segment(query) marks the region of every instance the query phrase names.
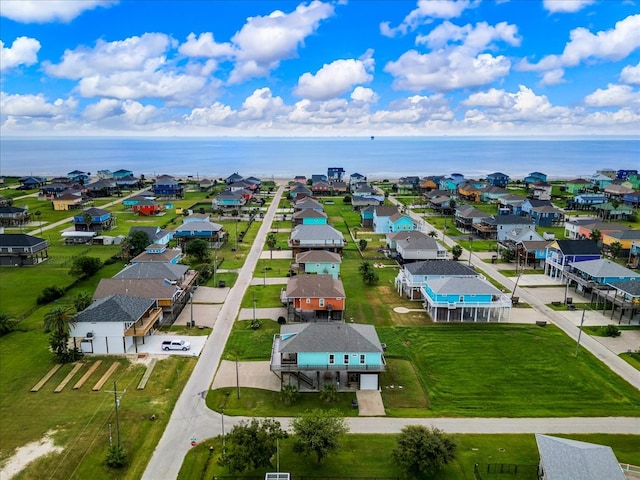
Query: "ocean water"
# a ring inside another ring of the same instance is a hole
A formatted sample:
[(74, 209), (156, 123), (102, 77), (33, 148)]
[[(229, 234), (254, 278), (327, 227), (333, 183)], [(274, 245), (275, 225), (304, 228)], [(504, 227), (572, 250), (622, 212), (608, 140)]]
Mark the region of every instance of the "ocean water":
[(640, 138), (624, 140), (592, 137), (566, 140), (447, 137), (305, 138), (159, 138), (79, 137), (41, 138), (0, 138), (0, 175), (63, 175), (75, 169), (95, 173), (99, 170), (130, 169), (137, 175), (144, 174), (147, 178), (161, 174), (215, 178), (225, 177), (234, 172), (247, 176), (285, 178), (326, 172), (328, 167), (343, 167), (348, 175), (357, 171), (371, 179), (394, 178), (407, 175), (446, 175), (456, 172), (464, 174), (468, 178), (478, 178), (499, 170), (514, 178), (522, 178), (533, 171), (540, 171), (552, 178), (588, 177), (600, 169), (640, 169)]

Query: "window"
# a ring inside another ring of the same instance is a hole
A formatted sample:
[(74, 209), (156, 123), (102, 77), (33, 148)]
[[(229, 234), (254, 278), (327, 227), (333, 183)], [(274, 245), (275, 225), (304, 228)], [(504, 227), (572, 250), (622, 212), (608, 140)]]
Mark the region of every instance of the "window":
[(459, 296), (459, 301), (460, 303), (464, 303), (464, 296), (462, 295)]
[(360, 354), (360, 362), (358, 362), (362, 365), (365, 364), (365, 358), (366, 358), (365, 354)]
[(319, 301), (319, 305), (320, 307), (324, 307), (325, 305), (325, 300), (324, 298), (320, 298)]
[(329, 364), (334, 364), (335, 362), (335, 355), (333, 354), (329, 354)]
[(310, 304), (311, 303), (311, 299), (310, 298), (306, 298), (306, 304)]
[(344, 364), (347, 365), (349, 364), (349, 356), (350, 355), (346, 354), (344, 356)]

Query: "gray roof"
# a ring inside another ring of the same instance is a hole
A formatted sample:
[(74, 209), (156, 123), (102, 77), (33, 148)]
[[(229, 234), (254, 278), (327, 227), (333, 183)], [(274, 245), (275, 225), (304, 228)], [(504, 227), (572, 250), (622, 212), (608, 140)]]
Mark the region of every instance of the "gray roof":
[(341, 263), (341, 258), (340, 254), (323, 250), (310, 250), (310, 251), (299, 253), (296, 257), (296, 263)]
[(464, 205), (456, 208), (456, 215), (463, 218), (485, 218), (491, 215), (486, 212), (482, 211), (471, 205)]
[(477, 277), (451, 277), (447, 278), (439, 278), (428, 281), (429, 287), (437, 294), (447, 295), (450, 294), (456, 295), (473, 294), (485, 294), (498, 295), (503, 293), (488, 282)]
[(525, 217), (514, 215), (495, 215), (490, 217), (485, 220), (486, 223), (492, 225), (525, 225), (523, 224), (531, 225), (532, 223), (531, 219)]
[(290, 324), (281, 326), (281, 335), (294, 334), (285, 340), (280, 340), (279, 353), (318, 352), (377, 352), (381, 353), (383, 350), (374, 326), (370, 325), (337, 323), (306, 323), (302, 324)]
[(303, 218), (327, 218), (327, 214), (320, 210), (316, 210), (312, 208), (307, 208), (294, 213), (293, 216), (294, 219)]
[(403, 268), (413, 275), (444, 276), (479, 276), (475, 269), (465, 264), (451, 260), (427, 260), (413, 263), (405, 264)]
[(166, 282), (162, 279), (140, 279), (118, 278), (105, 278), (100, 280), (93, 297), (94, 300), (100, 299), (111, 296), (115, 294), (126, 295), (134, 295), (138, 297), (149, 299), (172, 299), (179, 287)]
[(315, 199), (310, 197), (306, 197), (296, 202), (295, 203), (295, 208), (298, 209), (315, 208), (320, 207), (321, 210), (323, 208), (321, 203)]
[(394, 206), (376, 206), (375, 209), (375, 215), (378, 217), (390, 217), (395, 214), (398, 213), (398, 207)]
[(0, 246), (5, 247), (31, 247), (42, 243), (46, 243), (46, 240), (41, 238), (25, 234), (0, 234)]
[(550, 240), (540, 240), (538, 241), (523, 241), (517, 242), (522, 244), (523, 248), (527, 251), (540, 250), (547, 249), (545, 248), (553, 242)]
[(173, 281), (177, 280), (183, 277), (188, 270), (188, 266), (179, 264), (165, 263), (152, 263), (138, 263), (129, 265), (115, 275), (113, 278), (148, 279), (165, 279)]
[(615, 287), (614, 288), (627, 294), (633, 297), (640, 297), (640, 281), (636, 280), (631, 280), (629, 281), (617, 282), (611, 286)]
[(159, 240), (166, 236), (171, 231), (163, 230), (157, 227), (145, 226), (132, 226), (129, 231), (129, 235), (136, 231), (141, 231), (147, 234), (148, 237), (151, 242), (154, 243)]
[(619, 277), (640, 278), (640, 275), (629, 269), (607, 259), (599, 259), (593, 260), (572, 263), (571, 266), (580, 271), (594, 278), (607, 277)]
[(636, 240), (640, 239), (640, 230), (625, 230), (621, 231), (613, 232), (608, 235), (619, 240)]
[(175, 229), (175, 233), (186, 232), (190, 232), (194, 231), (199, 232), (217, 232), (222, 229), (222, 225), (216, 223), (205, 221), (189, 221), (191, 222), (184, 223)]
[(399, 238), (396, 240), (397, 244), (397, 248), (401, 248), (405, 251), (422, 250), (438, 250), (439, 246), (435, 239), (428, 236), (409, 236), (409, 235), (404, 238)]
[(545, 435), (536, 434), (536, 440), (546, 480), (624, 480), (625, 476), (611, 448), (612, 447)]
[(76, 323), (85, 322), (118, 322), (120, 323), (139, 320), (154, 304), (155, 300), (148, 298), (144, 298), (115, 294), (97, 300), (84, 310), (78, 313), (75, 319)]
[(287, 298), (345, 298), (345, 293), (344, 288), (341, 280), (335, 279), (330, 275), (326, 274), (306, 274), (296, 276), (289, 279), (285, 294)]
[(326, 224), (320, 225), (299, 225), (294, 228), (291, 234), (291, 239), (304, 241), (315, 240), (340, 240), (344, 241), (344, 237), (342, 233), (331, 226)]

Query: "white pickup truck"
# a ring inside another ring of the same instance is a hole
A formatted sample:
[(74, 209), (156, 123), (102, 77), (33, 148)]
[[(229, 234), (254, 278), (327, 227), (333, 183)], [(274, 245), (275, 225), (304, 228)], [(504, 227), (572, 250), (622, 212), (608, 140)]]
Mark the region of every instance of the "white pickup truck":
[(191, 349), (191, 343), (181, 339), (170, 339), (162, 342), (162, 349), (166, 351), (171, 350), (180, 350), (185, 351)]

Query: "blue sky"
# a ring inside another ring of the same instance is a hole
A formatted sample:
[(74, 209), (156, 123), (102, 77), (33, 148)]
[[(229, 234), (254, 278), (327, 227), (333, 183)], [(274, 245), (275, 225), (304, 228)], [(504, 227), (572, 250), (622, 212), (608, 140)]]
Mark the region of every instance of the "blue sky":
[(328, 136), (343, 135), (539, 135), (614, 135), (637, 136), (640, 131), (640, 6), (637, 0), (556, 0), (296, 1), (0, 0), (1, 81), (0, 118), (3, 135), (198, 135)]

